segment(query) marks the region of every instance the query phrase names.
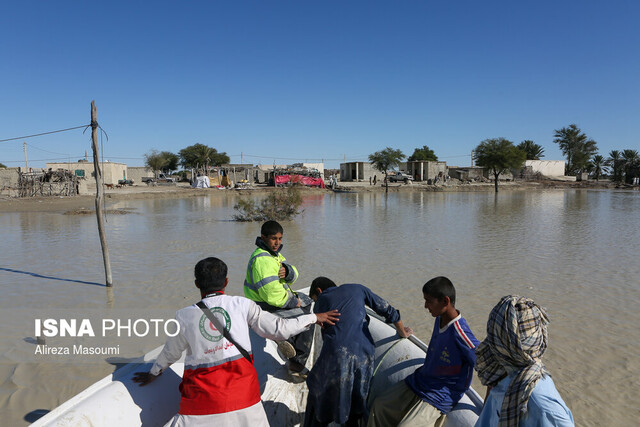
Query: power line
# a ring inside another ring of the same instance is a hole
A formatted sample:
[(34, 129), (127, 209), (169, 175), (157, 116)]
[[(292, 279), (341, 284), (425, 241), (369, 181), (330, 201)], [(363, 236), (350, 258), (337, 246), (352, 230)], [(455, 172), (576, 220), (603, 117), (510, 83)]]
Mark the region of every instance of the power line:
[(4, 142), (16, 140), (25, 139), (39, 136), (57, 133), (83, 128), (85, 128), (91, 125), (83, 125), (81, 126), (80, 126), (64, 129), (52, 131), (36, 134), (18, 137), (5, 139), (0, 140), (0, 142)]
[(24, 143), (28, 146), (37, 150), (38, 150), (52, 154), (56, 154), (60, 155), (69, 156), (69, 154), (68, 153), (64, 153), (54, 152), (42, 149), (33, 145)]
[[(257, 155), (243, 154), (244, 157), (262, 158), (266, 159), (283, 160), (315, 160), (322, 161), (320, 160), (329, 161), (339, 161), (344, 159), (342, 158), (328, 158), (324, 157), (320, 158), (305, 157), (295, 158), (280, 157), (274, 156), (261, 156)], [(358, 156), (356, 157), (349, 157), (349, 159), (359, 160), (361, 159), (365, 159), (365, 156)], [(236, 154), (234, 155), (227, 155), (230, 157), (240, 157), (240, 154)]]
[[(62, 161), (62, 163), (76, 163), (74, 162), (70, 162), (68, 161), (70, 157), (76, 157), (74, 156), (66, 156), (68, 157), (58, 158), (38, 159), (33, 160), (31, 159), (28, 161), (32, 162), (36, 162), (45, 161), (43, 162), (52, 161)], [(10, 161), (3, 160), (3, 163), (23, 163), (24, 161), (25, 160), (13, 161), (8, 160)], [(84, 155), (80, 156), (77, 157), (84, 157)]]

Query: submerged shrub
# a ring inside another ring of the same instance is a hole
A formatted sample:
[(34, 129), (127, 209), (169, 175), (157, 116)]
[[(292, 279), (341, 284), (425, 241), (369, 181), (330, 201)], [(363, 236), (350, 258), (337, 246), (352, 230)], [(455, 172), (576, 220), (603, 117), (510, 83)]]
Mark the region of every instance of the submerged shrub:
[(261, 221), (274, 220), (278, 221), (292, 219), (303, 211), (298, 209), (302, 203), (302, 197), (299, 190), (294, 187), (289, 187), (285, 190), (276, 190), (272, 192), (258, 203), (253, 199), (249, 198), (241, 198), (233, 208), (238, 212), (232, 216), (235, 221)]

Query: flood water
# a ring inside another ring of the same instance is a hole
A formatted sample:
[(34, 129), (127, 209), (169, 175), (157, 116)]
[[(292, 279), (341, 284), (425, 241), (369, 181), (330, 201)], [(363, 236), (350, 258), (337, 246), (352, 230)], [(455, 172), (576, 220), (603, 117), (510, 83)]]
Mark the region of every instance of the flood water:
[[(296, 287), (307, 287), (315, 276), (326, 275), (338, 283), (364, 283), (400, 310), (405, 324), (412, 327), (418, 337), (428, 342), (434, 321), (422, 307), (421, 286), (429, 279), (443, 274), (451, 278), (458, 291), (457, 305), (479, 339), (484, 339), (487, 314), (503, 295), (518, 294), (531, 297), (548, 310), (550, 342), (544, 361), (579, 425), (636, 425), (640, 417), (640, 355), (640, 213), (640, 192), (569, 190), (552, 190), (491, 193), (398, 193), (306, 194), (303, 215), (285, 224), (283, 255), (302, 273)], [(201, 258), (215, 255), (229, 264), (230, 294), (241, 295), (246, 265), (260, 224), (230, 221), (237, 195), (217, 192), (210, 196), (175, 199), (123, 200), (107, 206), (111, 209), (132, 209), (133, 215), (108, 215), (107, 233), (114, 279), (113, 293), (103, 287), (104, 273), (95, 217), (47, 213), (0, 213), (0, 228), (2, 234), (0, 326), (0, 415), (6, 425), (20, 425), (34, 419), (35, 411), (53, 408), (115, 369), (102, 359), (80, 364), (78, 357), (54, 362), (44, 356), (34, 357), (34, 318), (53, 309), (72, 314), (88, 310), (138, 313), (151, 308), (171, 312), (197, 301), (199, 295), (193, 283), (193, 265)], [(163, 343), (164, 338), (139, 341), (138, 347), (124, 347), (120, 357), (135, 357)], [(473, 385), (484, 396), (484, 389), (475, 378)]]

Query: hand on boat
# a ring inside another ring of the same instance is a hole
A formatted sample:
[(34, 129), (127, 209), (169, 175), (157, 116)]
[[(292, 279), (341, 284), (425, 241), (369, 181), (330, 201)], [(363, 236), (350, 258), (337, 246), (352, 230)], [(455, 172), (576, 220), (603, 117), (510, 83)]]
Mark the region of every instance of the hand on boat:
[(407, 338), (411, 335), (413, 334), (413, 330), (409, 327), (405, 327), (401, 319), (393, 324), (396, 328), (398, 335), (402, 338)]
[(401, 333), (401, 331), (398, 331), (399, 335), (403, 338), (408, 338), (409, 336), (414, 334), (414, 331), (409, 327), (403, 327), (402, 332), (404, 333)]
[(140, 384), (140, 386), (144, 386), (154, 381), (154, 380), (158, 377), (148, 372), (136, 372), (133, 377), (133, 381)]
[(326, 323), (330, 325), (335, 325), (335, 324), (339, 319), (340, 313), (336, 310), (332, 310), (327, 312), (321, 313), (316, 313), (317, 318), (317, 322), (315, 323), (322, 325), (323, 327), (325, 323)]

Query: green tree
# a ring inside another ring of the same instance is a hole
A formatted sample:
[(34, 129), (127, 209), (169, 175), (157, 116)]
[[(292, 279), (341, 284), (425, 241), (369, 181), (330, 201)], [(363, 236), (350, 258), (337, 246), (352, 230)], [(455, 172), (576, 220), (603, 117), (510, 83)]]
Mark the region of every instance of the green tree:
[(217, 166), (222, 164), (229, 163), (229, 158), (225, 152), (219, 152), (214, 148), (198, 143), (197, 143), (179, 151), (180, 161), (183, 167), (189, 169), (199, 169), (203, 168), (205, 172), (208, 171), (209, 166)]
[(622, 151), (621, 156), (624, 163), (625, 183), (632, 184), (633, 180), (637, 175), (640, 168), (640, 153), (636, 150), (630, 149), (626, 149)]
[(385, 191), (388, 192), (388, 184), (387, 173), (389, 169), (395, 167), (406, 157), (401, 150), (388, 147), (383, 150), (378, 151), (368, 156), (369, 161), (373, 166), (376, 169), (384, 174)]
[(144, 155), (145, 161), (145, 165), (154, 171), (154, 176), (155, 174), (157, 178), (157, 171), (169, 172), (175, 170), (178, 166), (178, 162), (179, 158), (176, 154), (166, 151), (159, 152), (154, 149), (148, 153)]
[(605, 158), (601, 155), (594, 155), (591, 161), (591, 167), (593, 175), (598, 182), (600, 175), (607, 172), (607, 163)]
[(415, 148), (413, 154), (406, 160), (411, 161), (437, 161), (438, 159), (433, 150), (432, 150), (427, 146), (425, 145), (421, 148)]
[(157, 171), (162, 169), (166, 162), (163, 156), (156, 150), (152, 149), (150, 152), (144, 155), (145, 161), (145, 165), (153, 171), (154, 174), (157, 178)]
[(526, 153), (526, 160), (540, 160), (540, 158), (544, 157), (544, 148), (540, 145), (531, 140), (524, 140), (516, 147)]
[(165, 158), (166, 163), (165, 165), (162, 169), (165, 173), (168, 172), (174, 171), (178, 169), (179, 161), (180, 159), (178, 155), (174, 153), (166, 151), (162, 151), (160, 154)]
[(504, 138), (495, 138), (482, 141), (474, 150), (474, 159), (477, 165), (481, 166), (489, 170), (493, 173), (494, 177), (495, 192), (498, 193), (498, 181), (499, 175), (511, 169), (517, 169), (521, 168), (526, 158), (525, 152), (519, 149), (510, 141)]
[(4, 164), (0, 163), (0, 168), (7, 168)]
[(613, 150), (609, 152), (609, 156), (607, 159), (607, 166), (612, 167), (612, 177), (614, 182), (621, 182), (622, 180), (623, 164), (623, 160), (621, 154), (619, 150)]
[(590, 160), (597, 152), (597, 143), (593, 140), (587, 137), (574, 123), (569, 126), (555, 131), (555, 137), (554, 142), (558, 144), (561, 150), (567, 159), (567, 169), (568, 173), (578, 174), (585, 170)]

